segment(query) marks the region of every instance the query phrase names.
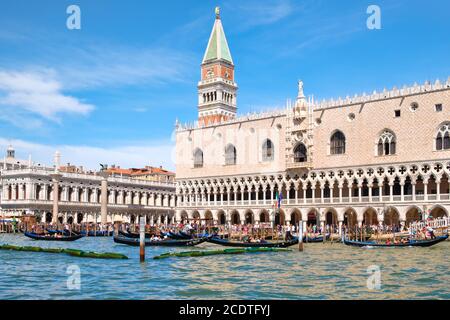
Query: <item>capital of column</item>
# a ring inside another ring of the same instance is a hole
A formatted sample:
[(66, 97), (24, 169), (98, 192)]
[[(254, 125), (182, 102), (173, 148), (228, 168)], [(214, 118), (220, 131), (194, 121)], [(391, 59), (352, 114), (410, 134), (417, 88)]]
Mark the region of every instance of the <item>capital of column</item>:
[(52, 177), (52, 182), (59, 182), (61, 180), (62, 176), (62, 174), (58, 173), (54, 173), (50, 174), (51, 179)]

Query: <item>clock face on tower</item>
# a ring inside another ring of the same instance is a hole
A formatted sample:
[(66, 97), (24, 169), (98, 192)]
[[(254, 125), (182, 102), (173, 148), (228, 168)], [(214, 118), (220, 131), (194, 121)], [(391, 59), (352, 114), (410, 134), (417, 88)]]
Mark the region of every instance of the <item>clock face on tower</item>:
[(206, 74), (206, 78), (209, 79), (214, 77), (214, 72), (213, 68), (209, 69), (208, 69)]

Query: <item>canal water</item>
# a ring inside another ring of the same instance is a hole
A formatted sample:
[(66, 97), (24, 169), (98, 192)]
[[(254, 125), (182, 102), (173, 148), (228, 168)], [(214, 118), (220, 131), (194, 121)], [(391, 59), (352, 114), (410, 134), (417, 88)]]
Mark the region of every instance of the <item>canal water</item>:
[[(431, 248), (408, 248), (386, 249), (355, 248), (337, 244), (305, 244), (305, 252), (298, 252), (294, 246), (292, 252), (263, 253), (240, 255), (225, 255), (191, 258), (172, 258), (164, 260), (152, 260), (153, 256), (170, 251), (183, 251), (187, 249), (155, 248), (146, 248), (147, 260), (144, 264), (139, 263), (139, 248), (115, 244), (111, 238), (84, 238), (72, 243), (37, 242), (20, 235), (4, 235), (0, 236), (0, 244), (28, 245), (57, 248), (63, 247), (101, 252), (120, 252), (131, 258), (127, 260), (103, 260), (72, 257), (62, 254), (4, 251), (0, 250), (0, 299), (204, 299), (406, 299), (450, 299), (449, 273), (450, 267), (448, 256), (450, 245), (449, 240)], [(80, 289), (73, 288), (71, 269), (80, 271)], [(218, 249), (214, 244), (203, 244), (193, 250)]]

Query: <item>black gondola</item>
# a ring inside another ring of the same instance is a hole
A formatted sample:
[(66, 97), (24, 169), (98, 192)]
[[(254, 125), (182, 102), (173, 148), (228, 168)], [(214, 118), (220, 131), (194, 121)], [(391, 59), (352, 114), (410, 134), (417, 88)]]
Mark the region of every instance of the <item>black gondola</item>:
[[(119, 230), (119, 235), (120, 235), (127, 238), (138, 239), (140, 238), (140, 234), (135, 232), (125, 231)], [(148, 233), (145, 233), (145, 238), (148, 239), (152, 237), (152, 234)]]
[(112, 231), (102, 231), (98, 230), (96, 231), (90, 230), (92, 231), (81, 231), (80, 234), (85, 236), (92, 237), (107, 237), (112, 236), (114, 232)]
[[(200, 239), (177, 240), (169, 239), (156, 241), (152, 241), (146, 240), (145, 242), (145, 246), (157, 246), (180, 247), (184, 247), (195, 246), (202, 243), (206, 241), (206, 238), (198, 238)], [(123, 244), (131, 246), (140, 246), (140, 242), (139, 239), (127, 238), (114, 236), (114, 242), (116, 243)]]
[[(311, 237), (304, 236), (303, 241), (305, 243), (323, 243), (323, 235), (317, 235), (319, 236)], [(330, 236), (328, 233), (326, 236), (326, 237), (327, 242), (330, 238)]]
[(179, 234), (181, 233), (179, 232), (175, 233), (171, 231), (169, 231), (168, 235), (171, 239), (178, 240), (185, 240), (192, 239), (192, 237), (190, 236), (186, 237), (186, 235)]
[(383, 247), (387, 248), (392, 247), (429, 247), (444, 241), (448, 238), (448, 233), (447, 235), (438, 237), (434, 239), (426, 240), (410, 240), (406, 243), (388, 244), (382, 243), (378, 243), (374, 241), (356, 241), (344, 239), (344, 244), (349, 246), (364, 247)]
[(298, 238), (294, 238), (290, 240), (286, 241), (278, 242), (266, 242), (260, 243), (246, 242), (232, 241), (215, 237), (210, 237), (207, 241), (214, 244), (230, 247), (245, 247), (262, 248), (266, 247), (267, 248), (286, 248), (293, 245), (298, 244)]
[(25, 236), (35, 240), (50, 241), (74, 241), (84, 237), (84, 236), (79, 234), (75, 234), (70, 236), (64, 235), (57, 237), (59, 236), (51, 235), (39, 235), (35, 233), (29, 232), (25, 232), (24, 234)]

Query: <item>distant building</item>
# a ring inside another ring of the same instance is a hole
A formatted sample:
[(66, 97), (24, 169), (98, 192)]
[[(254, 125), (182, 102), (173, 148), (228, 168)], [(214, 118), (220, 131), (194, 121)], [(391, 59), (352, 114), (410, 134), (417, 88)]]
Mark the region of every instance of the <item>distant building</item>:
[(123, 169), (119, 167), (113, 166), (105, 170), (113, 176), (118, 176), (129, 177), (133, 179), (152, 181), (161, 182), (175, 182), (175, 173), (164, 169), (163, 170), (162, 166), (158, 168), (149, 166), (145, 166), (144, 168), (135, 168)]
[[(10, 146), (7, 150), (6, 156), (0, 163), (0, 198), (1, 218), (25, 216), (35, 216), (38, 221), (52, 222), (54, 190), (55, 186), (54, 182), (55, 172), (58, 176), (58, 200), (59, 206), (57, 216), (58, 222), (100, 222), (101, 214), (102, 185), (103, 177), (99, 172), (87, 171), (82, 167), (78, 167), (69, 163), (64, 166), (59, 166), (59, 160), (55, 160), (54, 166), (43, 166), (27, 161), (16, 159), (14, 149)], [(107, 213), (106, 222), (137, 222), (139, 217), (146, 217), (148, 224), (172, 222), (175, 204), (175, 193), (174, 174), (161, 168), (147, 167), (143, 169), (130, 169), (123, 171), (119, 168), (113, 168), (110, 175), (107, 179)], [(58, 152), (54, 159), (61, 157)], [(55, 165), (58, 169), (56, 173)]]

